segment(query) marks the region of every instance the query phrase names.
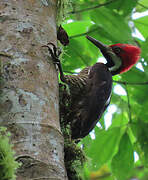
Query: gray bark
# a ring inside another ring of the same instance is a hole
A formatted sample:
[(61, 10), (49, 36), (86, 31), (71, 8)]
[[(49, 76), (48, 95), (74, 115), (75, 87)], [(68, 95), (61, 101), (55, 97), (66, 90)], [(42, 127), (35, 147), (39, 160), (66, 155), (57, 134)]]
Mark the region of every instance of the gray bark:
[(50, 58), (48, 57), (46, 48), (40, 47), (50, 42), (56, 43), (57, 38), (56, 35), (56, 0), (0, 0), (0, 61), (1, 65), (0, 96), (0, 125), (6, 126), (12, 134), (12, 142), (14, 145), (14, 149), (16, 152), (16, 157), (18, 161), (22, 162), (22, 166), (17, 173), (17, 179), (20, 180), (38, 179), (59, 180), (63, 180), (67, 179), (64, 164), (64, 155), (63, 150), (64, 142), (59, 123), (59, 114), (58, 79), (56, 70)]

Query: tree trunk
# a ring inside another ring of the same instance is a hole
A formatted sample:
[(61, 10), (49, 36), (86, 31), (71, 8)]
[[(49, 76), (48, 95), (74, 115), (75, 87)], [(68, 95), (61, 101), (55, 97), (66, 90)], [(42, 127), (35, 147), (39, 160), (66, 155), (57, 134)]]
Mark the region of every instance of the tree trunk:
[(59, 123), (59, 112), (58, 81), (56, 69), (51, 60), (46, 53), (47, 53), (46, 48), (40, 47), (50, 42), (56, 43), (57, 38), (56, 31), (56, 0), (0, 0), (0, 57), (1, 69), (0, 92), (0, 125), (6, 126), (12, 134), (12, 142), (14, 145), (14, 149), (16, 153), (17, 160), (23, 163), (17, 173), (17, 180), (41, 179), (56, 180), (63, 180), (67, 179), (64, 164), (64, 155), (63, 150), (64, 142)]

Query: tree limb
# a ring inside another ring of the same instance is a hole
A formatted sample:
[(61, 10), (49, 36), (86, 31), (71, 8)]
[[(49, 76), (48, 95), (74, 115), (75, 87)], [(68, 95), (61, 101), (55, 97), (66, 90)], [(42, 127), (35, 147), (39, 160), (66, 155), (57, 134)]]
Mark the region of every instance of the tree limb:
[(103, 6), (109, 5), (110, 4), (115, 1), (117, 0), (111, 0), (111, 1), (101, 4), (91, 7), (85, 9), (79, 10), (74, 11), (76, 10), (72, 11), (71, 11), (67, 14), (73, 14), (80, 13), (91, 10), (102, 7)]

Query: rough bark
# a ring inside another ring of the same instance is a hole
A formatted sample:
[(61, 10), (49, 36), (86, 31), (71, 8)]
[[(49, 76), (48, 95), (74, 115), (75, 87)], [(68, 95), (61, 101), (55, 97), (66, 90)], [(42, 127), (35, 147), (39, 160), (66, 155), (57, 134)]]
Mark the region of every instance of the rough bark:
[(1, 69), (0, 92), (0, 125), (5, 125), (12, 134), (12, 140), (18, 161), (22, 162), (22, 166), (17, 173), (17, 180), (23, 180), (36, 179), (63, 180), (67, 179), (64, 165), (63, 144), (63, 137), (61, 133), (59, 122), (58, 82), (57, 73), (55, 67), (50, 59), (47, 55), (46, 49), (41, 47), (49, 42), (52, 42), (56, 44), (56, 0), (0, 0), (0, 57)]

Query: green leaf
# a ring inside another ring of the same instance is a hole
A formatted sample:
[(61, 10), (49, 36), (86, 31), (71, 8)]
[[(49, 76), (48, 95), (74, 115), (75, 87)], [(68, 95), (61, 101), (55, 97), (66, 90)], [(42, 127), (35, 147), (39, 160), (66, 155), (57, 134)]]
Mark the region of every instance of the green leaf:
[(114, 175), (115, 175), (118, 180), (125, 180), (128, 175), (132, 169), (133, 167), (134, 162), (133, 153), (133, 147), (130, 140), (128, 135), (127, 134), (126, 132), (121, 139), (118, 152), (114, 157), (111, 164), (112, 171)]
[(89, 49), (88, 45), (89, 44), (85, 43), (89, 41), (85, 38), (87, 37), (78, 37), (80, 38), (71, 39), (69, 44), (68, 46), (64, 48), (64, 53), (62, 57), (63, 61), (62, 62), (63, 69), (66, 71), (73, 71), (78, 68), (85, 68), (87, 66), (93, 65), (97, 60), (99, 52), (99, 50), (97, 54), (93, 54)]
[(110, 10), (110, 8), (115, 9), (121, 14), (124, 16), (130, 15), (131, 14), (133, 9), (136, 5), (137, 4), (137, 0), (132, 1), (134, 0), (123, 0), (125, 1), (121, 0), (117, 0), (119, 1), (115, 1), (109, 5), (107, 6)]
[[(142, 53), (141, 51), (141, 57), (143, 57), (147, 63), (148, 61), (148, 53), (147, 49), (148, 45), (148, 37), (142, 44), (141, 49)], [(148, 19), (147, 18), (147, 20), (148, 20)]]
[(128, 123), (129, 119), (127, 115), (128, 109), (127, 111), (127, 112), (126, 112), (122, 110), (122, 113), (116, 113), (113, 115), (111, 127), (119, 127), (126, 126)]
[(106, 31), (110, 34), (111, 40), (113, 37), (116, 41), (116, 43), (122, 42), (121, 43), (133, 42), (131, 35), (131, 31), (128, 25), (128, 21), (127, 23), (124, 18), (110, 10), (104, 7), (103, 7), (101, 8), (100, 8), (91, 12), (91, 17), (92, 21), (93, 21), (99, 26), (100, 26)]
[(85, 51), (84, 47), (82, 43), (79, 43), (79, 40), (71, 39), (70, 42), (69, 47), (68, 45), (65, 49), (65, 52), (62, 58), (63, 58), (64, 62), (62, 62), (63, 66), (63, 69), (69, 71), (71, 71), (75, 69), (83, 67), (83, 68), (89, 65), (90, 64), (88, 64), (90, 60), (89, 57), (84, 58), (84, 51)]
[(63, 27), (65, 29), (69, 36), (72, 36), (84, 33), (86, 33), (88, 29), (92, 24), (92, 22), (90, 21), (76, 21), (66, 24), (64, 24)]
[(138, 69), (134, 67), (126, 73), (122, 74), (122, 78), (121, 81), (130, 82), (128, 83), (133, 82), (133, 83), (136, 82), (134, 83), (139, 82), (143, 82), (147, 81), (147, 77), (148, 78), (146, 74), (147, 73), (145, 73)]
[(136, 27), (145, 38), (147, 38), (148, 36), (147, 30), (148, 24), (148, 16), (144, 16), (144, 17), (134, 20), (134, 23)]
[(91, 146), (90, 144), (89, 147), (86, 145), (84, 150), (85, 150), (89, 158), (90, 157), (92, 159), (91, 164), (90, 166), (94, 169), (96, 169), (105, 163), (111, 160), (111, 159), (115, 153), (117, 148), (117, 146), (119, 142), (121, 134), (121, 129), (116, 127), (111, 129), (110, 129), (106, 131), (104, 130), (98, 132), (100, 133), (96, 134), (96, 139), (92, 140)]
[(143, 12), (147, 10), (148, 8), (147, 4), (148, 4), (147, 0), (139, 0), (136, 8), (136, 12)]
[(143, 154), (145, 159), (144, 160), (145, 165), (148, 167), (148, 132), (147, 134), (148, 130), (148, 123), (142, 122), (144, 121), (139, 120), (137, 124), (138, 129), (137, 127), (136, 130), (137, 128), (137, 135), (138, 143), (140, 144), (142, 151), (143, 149)]

